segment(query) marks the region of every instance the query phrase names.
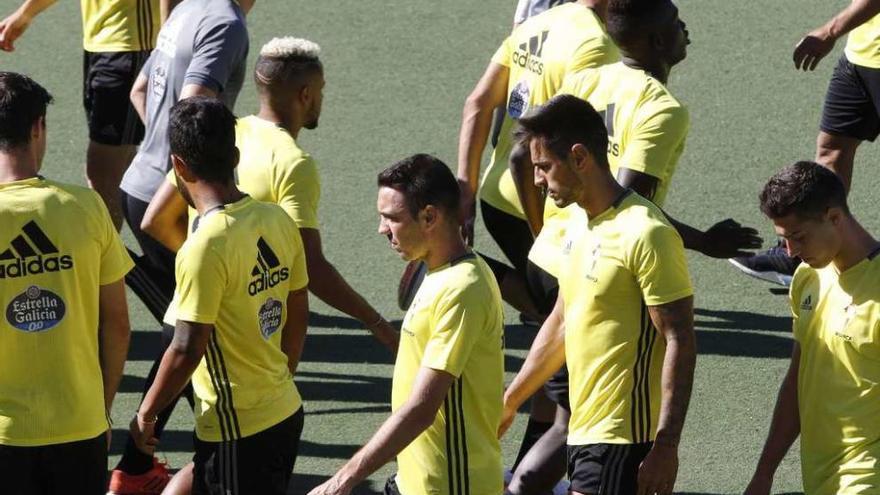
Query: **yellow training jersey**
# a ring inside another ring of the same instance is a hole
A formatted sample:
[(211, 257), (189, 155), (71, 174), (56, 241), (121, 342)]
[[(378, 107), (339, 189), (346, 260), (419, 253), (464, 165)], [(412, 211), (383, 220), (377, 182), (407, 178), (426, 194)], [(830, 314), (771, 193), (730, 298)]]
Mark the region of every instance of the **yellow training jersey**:
[(317, 167), (312, 157), (298, 146), (294, 139), (287, 131), (273, 123), (263, 120), (256, 116), (248, 116), (238, 120), (236, 127), (236, 144), (241, 154), (240, 162), (237, 168), (237, 177), (240, 188), (257, 200), (278, 204), (296, 223), (299, 228), (319, 229), (319, 225), (317, 212), (320, 195), (320, 182)]
[(154, 46), (160, 25), (159, 0), (81, 0), (83, 31), (84, 36), (83, 40), (84, 50), (91, 52), (114, 52), (151, 50)]
[(133, 265), (117, 233), (101, 198), (92, 190), (38, 177), (0, 184), (0, 301), (3, 319), (0, 329), (0, 445), (35, 446), (73, 442), (93, 438), (110, 428), (105, 413), (103, 382), (99, 354), (99, 287), (121, 280)]
[(496, 52), (491, 61), (509, 69), (508, 95), (505, 115), (500, 133), (489, 165), (483, 177), (480, 189), (480, 197), (490, 205), (514, 216), (525, 218), (508, 166), (509, 155), (514, 144), (512, 134), (517, 120), (532, 107), (542, 104), (556, 93), (567, 73), (616, 61), (619, 57), (617, 49), (606, 32), (601, 21), (591, 9), (577, 3), (568, 3), (550, 9), (527, 20), (516, 28)]
[(845, 55), (850, 62), (857, 65), (870, 68), (880, 68), (880, 15), (876, 15), (849, 33), (845, 50)]
[(289, 292), (303, 289), (308, 281), (302, 244), (298, 229), (285, 213), (275, 205), (259, 202), (247, 197), (201, 217), (197, 229), (189, 236), (176, 257), (176, 273), (179, 320), (215, 325), (207, 350), (192, 379), (196, 399), (196, 434), (201, 440), (212, 442), (235, 440), (255, 434), (279, 423), (301, 407), (301, 399), (288, 368), (288, 359), (280, 346), (282, 329), (287, 317), (286, 303)]
[(798, 396), (800, 420), (802, 473), (805, 493), (875, 494), (880, 492), (880, 406), (880, 257), (875, 254), (840, 274), (833, 264), (819, 270), (802, 263), (794, 275), (790, 291), (794, 336), (800, 347), (800, 360), (798, 372)]
[(656, 430), (660, 404), (660, 379), (665, 350), (664, 337), (654, 328), (646, 307), (669, 303), (693, 295), (683, 245), (678, 234), (657, 206), (632, 191), (627, 191), (613, 206), (596, 217), (588, 219), (583, 209), (573, 210), (566, 246), (570, 246), (559, 279), (564, 308), (566, 361), (569, 370), (571, 415), (568, 440), (569, 445), (642, 443), (653, 440)]
[(395, 365), (392, 392), (392, 409), (397, 410), (410, 398), (415, 380), (421, 367), (444, 371), (456, 377), (444, 403), (430, 427), (422, 433), (398, 455), (397, 484), (404, 495), (497, 495), (503, 492), (501, 452), (497, 434), (502, 412), (503, 378), (503, 318), (500, 293), (496, 282), (485, 262), (472, 253), (460, 259), (428, 272), (403, 320), (400, 345)]
[[(572, 94), (586, 100), (604, 117), (609, 139), (608, 158), (612, 173), (616, 175), (622, 167), (657, 177), (658, 183), (652, 202), (662, 207), (679, 158), (683, 150), (689, 127), (689, 115), (687, 110), (666, 88), (663, 84), (641, 70), (628, 67), (623, 62), (586, 70), (567, 76), (559, 93)], [(558, 277), (560, 243), (564, 236), (564, 227), (567, 223), (566, 210), (559, 210), (549, 198), (545, 204), (544, 227), (535, 242), (529, 259), (549, 273)]]

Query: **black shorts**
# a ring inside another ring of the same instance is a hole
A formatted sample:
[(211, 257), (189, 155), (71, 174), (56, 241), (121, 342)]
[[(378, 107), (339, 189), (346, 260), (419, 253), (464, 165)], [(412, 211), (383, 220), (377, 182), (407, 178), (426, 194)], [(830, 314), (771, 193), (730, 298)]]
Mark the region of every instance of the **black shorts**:
[(532, 299), (541, 315), (549, 315), (553, 308), (557, 299), (559, 288), (558, 279), (529, 260), (527, 261), (526, 276), (528, 290)]
[(76, 494), (91, 495), (102, 495), (106, 493), (107, 457), (108, 459), (106, 437), (103, 433), (95, 438), (67, 443), (34, 447), (20, 447), (0, 445), (0, 478), (2, 486), (1, 492), (6, 495), (37, 495), (71, 493), (74, 486)]
[(194, 436), (194, 474), (192, 494), (228, 495), (249, 494), (282, 495), (286, 493), (297, 456), (299, 443), (303, 427), (304, 413), (301, 407), (297, 412), (281, 422), (256, 434), (238, 440), (226, 442), (204, 442)]
[(653, 446), (652, 442), (634, 444), (599, 444), (568, 446), (568, 475), (571, 485), (569, 490), (584, 494), (633, 495), (637, 494), (637, 479), (639, 466)]
[(527, 222), (490, 205), (481, 199), (480, 204), (483, 220), (487, 230), (501, 250), (522, 277), (526, 276), (527, 257), (534, 240)]
[(558, 371), (545, 383), (544, 388), (545, 394), (548, 398), (567, 411), (571, 412), (569, 397), (569, 379), (567, 366), (563, 364), (563, 367)]
[(104, 145), (137, 145), (144, 137), (144, 127), (130, 100), (130, 91), (144, 63), (149, 55), (149, 51), (121, 52), (91, 52), (85, 51), (83, 61), (83, 103), (88, 123), (90, 140)]
[(854, 138), (861, 140), (874, 141), (880, 132), (880, 86), (880, 69), (867, 68), (853, 64), (842, 55), (833, 72), (827, 91), (821, 117), (820, 129), (829, 134)]

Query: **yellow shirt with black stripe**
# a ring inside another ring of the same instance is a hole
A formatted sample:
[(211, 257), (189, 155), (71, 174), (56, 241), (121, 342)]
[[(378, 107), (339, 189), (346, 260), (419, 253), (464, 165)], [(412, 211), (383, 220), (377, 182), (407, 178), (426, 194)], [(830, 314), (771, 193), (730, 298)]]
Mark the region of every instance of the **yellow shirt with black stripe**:
[(0, 328), (0, 445), (37, 446), (66, 443), (94, 438), (109, 428), (104, 405), (104, 393), (99, 351), (99, 287), (120, 281), (133, 265), (100, 197), (92, 190), (38, 177), (0, 184), (0, 286), (0, 302), (3, 318)]
[(160, 25), (159, 0), (81, 0), (83, 32), (83, 45), (85, 50), (91, 52), (109, 52), (146, 51), (154, 48)]
[(236, 145), (240, 151), (240, 162), (237, 168), (237, 181), (241, 189), (258, 200), (277, 204), (282, 207), (300, 228), (319, 229), (318, 206), (320, 198), (320, 181), (316, 164), (311, 156), (300, 148), (292, 136), (285, 130), (277, 125), (254, 116), (238, 119), (236, 127)]
[(214, 329), (205, 355), (192, 377), (196, 403), (196, 433), (199, 439), (210, 442), (228, 441), (256, 434), (284, 420), (301, 407), (301, 399), (288, 368), (288, 359), (280, 346), (282, 329), (287, 317), (287, 299), (289, 292), (304, 289), (308, 281), (301, 238), (295, 225), (279, 206), (259, 202), (245, 195), (243, 199), (200, 217), (198, 228), (189, 236), (177, 255), (176, 272), (179, 320), (213, 325)]
[(567, 73), (616, 61), (619, 57), (618, 50), (606, 32), (600, 18), (590, 9), (577, 3), (568, 3), (550, 9), (527, 20), (516, 28), (495, 53), (491, 61), (509, 69), (508, 93), (505, 116), (490, 163), (482, 179), (480, 190), (481, 199), (492, 206), (518, 218), (525, 218), (508, 166), (509, 156), (514, 144), (512, 134), (518, 119), (534, 106), (542, 104), (556, 93)]
[(853, 30), (849, 33), (845, 49), (845, 55), (850, 62), (856, 65), (876, 69), (880, 68), (880, 13)]
[(660, 378), (665, 349), (665, 340), (652, 323), (646, 307), (669, 303), (693, 295), (681, 238), (657, 206), (632, 191), (626, 191), (613, 206), (589, 220), (583, 209), (573, 210), (566, 245), (571, 247), (563, 260), (563, 269), (559, 280), (564, 306), (566, 362), (569, 370), (571, 415), (568, 439), (568, 445), (585, 445), (601, 443), (626, 444), (652, 441), (655, 435), (660, 404)]
[(497, 495), (503, 492), (501, 453), (497, 432), (501, 417), (503, 386), (503, 316), (499, 288), (486, 263), (473, 253), (428, 272), (404, 318), (392, 385), (392, 409), (397, 410), (410, 398), (416, 377), (423, 366), (454, 375), (455, 380), (432, 424), (398, 455), (397, 483), (403, 495)]
[[(665, 201), (679, 158), (683, 151), (689, 128), (689, 112), (668, 90), (663, 84), (642, 70), (631, 68), (621, 62), (568, 75), (559, 93), (571, 94), (588, 101), (605, 119), (609, 139), (608, 158), (613, 175), (617, 175), (622, 167), (655, 177), (658, 182), (652, 201), (662, 207)], [(558, 209), (548, 197), (544, 213), (544, 226), (533, 246), (529, 259), (549, 273), (558, 277), (559, 269), (559, 251), (567, 222), (567, 211)]]
[(876, 253), (841, 273), (832, 265), (817, 270), (802, 263), (793, 277), (790, 294), (794, 336), (800, 347), (800, 360), (798, 372), (798, 403), (800, 416), (802, 473), (805, 493), (874, 494), (880, 492), (880, 372), (880, 257)]

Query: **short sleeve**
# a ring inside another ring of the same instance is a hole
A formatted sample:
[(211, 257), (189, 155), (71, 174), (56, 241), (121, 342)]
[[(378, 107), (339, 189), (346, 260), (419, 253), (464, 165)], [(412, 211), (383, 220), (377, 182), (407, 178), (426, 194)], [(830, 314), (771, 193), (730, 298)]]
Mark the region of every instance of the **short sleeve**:
[(293, 253), (293, 259), (291, 267), (291, 271), (289, 281), (290, 292), (297, 291), (307, 287), (309, 280), (307, 270), (307, 265), (303, 242), (299, 231), (294, 222), (290, 221), (291, 225), (290, 232), (290, 236)]
[(512, 38), (508, 37), (501, 45), (496, 51), (492, 57), (491, 62), (501, 65), (510, 69), (511, 51)]
[(131, 270), (134, 264), (125, 247), (118, 232), (117, 232), (104, 202), (95, 194), (97, 213), (99, 217), (100, 227), (102, 235), (99, 285), (107, 285), (119, 281)]
[(573, 73), (588, 68), (592, 68), (616, 62), (619, 57), (617, 48), (607, 35), (591, 37), (583, 42), (575, 51), (567, 62), (565, 70), (565, 74)]
[(185, 245), (179, 252), (177, 256), (175, 273), (177, 282), (178, 306), (177, 319), (196, 323), (213, 324), (216, 320), (227, 282), (227, 274), (221, 255), (207, 245), (196, 243), (189, 245)]
[(140, 70), (140, 75), (141, 75), (148, 79), (150, 75), (150, 71), (151, 71), (155, 54), (151, 54), (147, 59), (142, 66)]
[(792, 330), (794, 339), (799, 342), (802, 342), (802, 333), (799, 329), (799, 321), (804, 288), (809, 278), (805, 265), (800, 265), (793, 275), (789, 291), (789, 300), (790, 310), (792, 317)]
[(432, 331), (431, 336), (426, 346), (421, 364), (424, 367), (447, 372), (456, 377), (460, 376), (487, 323), (487, 308), (482, 299), (472, 295), (466, 290), (451, 290), (438, 301), (433, 309), (431, 317)]
[(669, 303), (693, 295), (693, 291), (688, 270), (683, 243), (679, 235), (672, 226), (664, 224), (658, 224), (650, 226), (645, 233), (635, 241), (632, 253), (632, 269), (645, 302), (649, 307)]
[(275, 198), (278, 204), (296, 224), (298, 228), (319, 229), (318, 206), (320, 198), (320, 181), (316, 164), (310, 156), (296, 158), (296, 162), (291, 164), (287, 163), (279, 165), (285, 171), (280, 177), (276, 184)]
[(621, 167), (644, 173), (662, 180), (669, 180), (670, 170), (682, 152), (689, 128), (689, 115), (687, 109), (681, 106), (662, 108), (643, 116), (636, 121), (619, 163)]
[(248, 44), (248, 36), (246, 27), (241, 23), (235, 20), (210, 26), (197, 34), (193, 56), (186, 73), (184, 84), (197, 84), (211, 89), (217, 92), (222, 92), (234, 71), (244, 60), (247, 54)]

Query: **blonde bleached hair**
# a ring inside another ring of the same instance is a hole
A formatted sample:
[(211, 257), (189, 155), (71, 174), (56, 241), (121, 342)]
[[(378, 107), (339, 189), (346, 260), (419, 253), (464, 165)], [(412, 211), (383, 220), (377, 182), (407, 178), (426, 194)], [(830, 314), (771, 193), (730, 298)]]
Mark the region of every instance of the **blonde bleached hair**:
[(309, 40), (293, 37), (276, 37), (265, 44), (261, 49), (255, 66), (254, 77), (257, 88), (260, 93), (277, 93), (277, 90), (284, 90), (299, 86), (305, 82), (309, 76), (324, 69), (319, 57), (321, 50), (318, 44)]

